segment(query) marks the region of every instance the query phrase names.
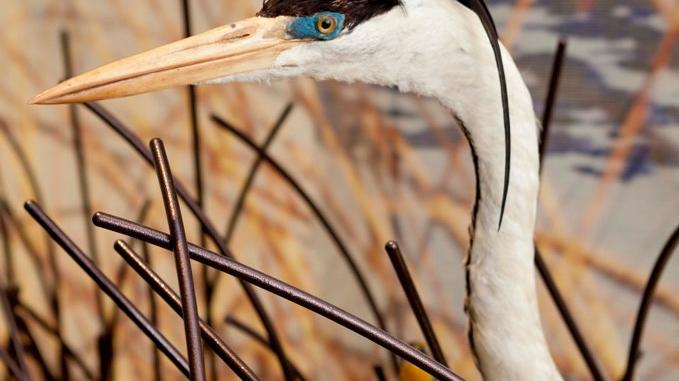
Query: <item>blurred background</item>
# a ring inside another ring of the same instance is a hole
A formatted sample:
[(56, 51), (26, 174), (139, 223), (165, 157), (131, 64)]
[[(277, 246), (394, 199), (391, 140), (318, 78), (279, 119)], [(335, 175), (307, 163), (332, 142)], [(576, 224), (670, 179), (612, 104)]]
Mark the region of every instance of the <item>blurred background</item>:
[[(644, 286), (657, 255), (679, 220), (679, 0), (494, 0), (488, 2), (507, 46), (512, 52), (534, 96), (537, 116), (543, 111), (553, 57), (559, 36), (567, 36), (569, 43), (544, 169), (536, 240), (582, 330), (608, 375), (617, 379), (624, 369), (632, 327)], [(209, 118), (216, 114), (261, 144), (288, 104), (294, 105), (268, 152), (300, 182), (327, 217), (368, 279), (390, 332), (409, 341), (423, 340), (382, 246), (389, 238), (399, 240), (452, 368), (470, 381), (478, 379), (466, 338), (463, 261), (466, 251), (475, 179), (468, 146), (453, 118), (435, 102), (389, 89), (301, 79), (265, 85), (232, 84), (197, 88), (198, 122), (202, 145), (205, 210), (214, 224), (224, 232), (256, 154)], [(3, 284), (12, 281), (19, 291), (20, 315), (36, 341), (47, 366), (56, 373), (60, 366), (57, 341), (49, 329), (58, 326), (49, 296), (57, 295), (61, 307), (60, 332), (81, 363), (67, 361), (71, 379), (88, 379), (83, 367), (98, 377), (98, 338), (103, 328), (94, 285), (62, 251), (48, 244), (43, 232), (21, 208), (26, 199), (36, 199), (87, 253), (98, 253), (101, 267), (145, 313), (150, 309), (146, 286), (133, 272), (116, 279), (122, 261), (111, 248), (117, 235), (91, 228), (89, 211), (103, 211), (137, 220), (146, 205), (145, 224), (168, 231), (155, 173), (124, 141), (83, 107), (28, 106), (28, 99), (66, 77), (59, 32), (68, 31), (75, 74), (183, 37), (181, 1), (162, 0), (5, 0), (0, 8), (0, 69), (0, 198)], [(374, 318), (351, 272), (317, 218), (281, 176), (264, 163), (256, 177), (230, 245), (239, 260), (323, 298), (374, 323)], [(374, 364), (390, 365), (385, 351), (319, 317), (267, 293), (259, 292), (294, 363), (309, 380), (372, 380)], [(190, 109), (186, 88), (101, 103), (145, 141), (157, 136), (165, 141), (175, 174), (196, 195)], [(670, 261), (656, 294), (642, 347), (638, 380), (679, 380), (679, 260)], [(282, 379), (277, 362), (266, 348), (225, 321), (228, 315), (264, 332), (236, 281), (223, 275), (216, 292), (213, 310), (217, 330), (264, 380)], [(115, 324), (113, 368), (114, 380), (154, 379), (152, 344), (122, 315)], [(538, 281), (543, 322), (552, 353), (567, 380), (585, 380), (591, 377), (542, 283)], [(191, 0), (194, 33), (253, 15), (262, 6), (260, 1)], [(158, 327), (180, 348), (185, 348), (181, 319), (158, 301)], [(172, 257), (151, 249), (152, 266), (177, 290)], [(190, 240), (201, 242), (199, 224), (184, 210)], [(183, 379), (165, 359), (161, 365), (163, 380)], [(54, 251), (61, 278), (55, 285), (49, 253)], [(236, 377), (220, 363), (217, 378), (227, 381)], [(103, 321), (110, 321), (114, 308), (104, 297)], [(36, 379), (41, 379), (38, 361), (28, 361)], [(83, 204), (82, 182), (90, 192), (91, 205)], [(7, 349), (7, 329), (3, 320), (0, 343)], [(86, 176), (80, 176), (79, 163), (84, 164)], [(198, 281), (203, 271), (195, 265)]]

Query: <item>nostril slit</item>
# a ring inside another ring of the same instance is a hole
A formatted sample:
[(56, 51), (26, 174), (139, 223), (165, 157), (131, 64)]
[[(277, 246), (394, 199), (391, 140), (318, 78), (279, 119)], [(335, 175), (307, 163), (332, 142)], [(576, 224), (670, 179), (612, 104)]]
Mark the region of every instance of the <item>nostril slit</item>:
[(257, 28), (249, 25), (245, 26), (239, 26), (236, 22), (228, 26), (233, 30), (229, 30), (224, 33), (218, 41), (221, 42), (228, 42), (241, 39), (247, 38), (251, 36), (257, 32)]
[(232, 35), (224, 36), (221, 40), (221, 41), (226, 42), (241, 39), (251, 36), (251, 34), (249, 33), (242, 33), (244, 34)]

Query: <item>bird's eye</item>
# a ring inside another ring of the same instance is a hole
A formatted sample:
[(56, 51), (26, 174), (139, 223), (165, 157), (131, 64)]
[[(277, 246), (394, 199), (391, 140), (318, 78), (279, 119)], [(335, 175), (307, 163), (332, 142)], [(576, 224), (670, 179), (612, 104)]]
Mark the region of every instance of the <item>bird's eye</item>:
[(344, 27), (345, 17), (343, 14), (334, 12), (321, 12), (314, 15), (295, 18), (289, 25), (288, 31), (292, 37), (303, 39), (310, 38), (327, 41), (339, 37)]
[(328, 35), (332, 34), (336, 30), (338, 25), (337, 21), (334, 17), (327, 15), (321, 15), (317, 17), (316, 28), (318, 32), (323, 34)]

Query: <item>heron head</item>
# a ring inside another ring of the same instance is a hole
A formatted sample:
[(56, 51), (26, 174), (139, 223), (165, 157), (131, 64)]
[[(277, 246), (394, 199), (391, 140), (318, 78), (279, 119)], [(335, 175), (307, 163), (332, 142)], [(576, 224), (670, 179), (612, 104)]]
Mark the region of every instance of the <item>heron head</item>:
[[(506, 163), (502, 210), (505, 204), (509, 177), (509, 116), (507, 90), (497, 32), (483, 0), (267, 0), (256, 17), (233, 23), (101, 67), (66, 81), (36, 96), (31, 103), (38, 104), (77, 103), (129, 96), (181, 85), (246, 81), (265, 81), (298, 76), (393, 86), (422, 95), (440, 97), (450, 89), (440, 79), (458, 81), (457, 85), (463, 89), (478, 86), (477, 75), (496, 65), (500, 76), (505, 131)], [(480, 58), (474, 55), (484, 39), (491, 45), (495, 60), (486, 59), (488, 51)], [(465, 109), (465, 105), (453, 104), (452, 109)], [(446, 50), (461, 53), (441, 56)]]
[[(478, 33), (469, 37), (469, 12), (458, 12), (469, 7), (469, 1), (428, 0), (267, 0), (256, 17), (229, 24), (101, 67), (66, 81), (34, 98), (32, 103), (45, 104), (76, 103), (128, 96), (181, 85), (219, 83), (239, 81), (269, 81), (284, 78), (303, 76), (319, 79), (333, 79), (351, 82), (355, 81), (399, 87), (406, 91), (414, 90), (412, 84), (419, 84), (425, 88), (440, 87), (435, 85), (426, 86), (426, 81), (440, 81), (442, 69), (460, 76), (475, 65), (463, 55), (457, 55), (460, 64), (436, 59), (438, 51), (455, 50), (456, 41), (463, 42), (484, 36)], [(419, 91), (423, 95), (437, 95)]]
[(66, 81), (36, 96), (31, 103), (40, 104), (76, 103), (129, 96), (181, 85), (231, 82), (238, 81), (266, 81), (297, 76), (308, 76), (320, 78), (331, 78), (345, 69), (348, 62), (361, 62), (372, 50), (368, 45), (376, 45), (357, 27), (401, 5), (399, 0), (360, 0), (348, 1), (326, 0), (268, 0), (256, 17), (224, 25), (212, 30), (136, 55), (106, 65)]

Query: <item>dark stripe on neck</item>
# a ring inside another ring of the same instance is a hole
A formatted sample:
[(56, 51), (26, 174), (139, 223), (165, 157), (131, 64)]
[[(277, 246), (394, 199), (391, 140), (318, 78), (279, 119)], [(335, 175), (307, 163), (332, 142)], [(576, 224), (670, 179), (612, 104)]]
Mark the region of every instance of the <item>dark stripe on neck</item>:
[(475, 200), (472, 212), (472, 218), (469, 230), (470, 238), (466, 261), (465, 262), (465, 275), (466, 293), (464, 309), (469, 319), (469, 325), (467, 333), (471, 351), (477, 365), (479, 372), (481, 372), (480, 359), (476, 349), (472, 322), (474, 318), (473, 312), (470, 308), (469, 302), (473, 291), (471, 286), (470, 269), (472, 254), (472, 250), (481, 196), (481, 191), (479, 177), (479, 161), (475, 146), (468, 129), (464, 123), (459, 117), (454, 116), (460, 126), (469, 144), (471, 152), (474, 168), (476, 183), (476, 187)]

